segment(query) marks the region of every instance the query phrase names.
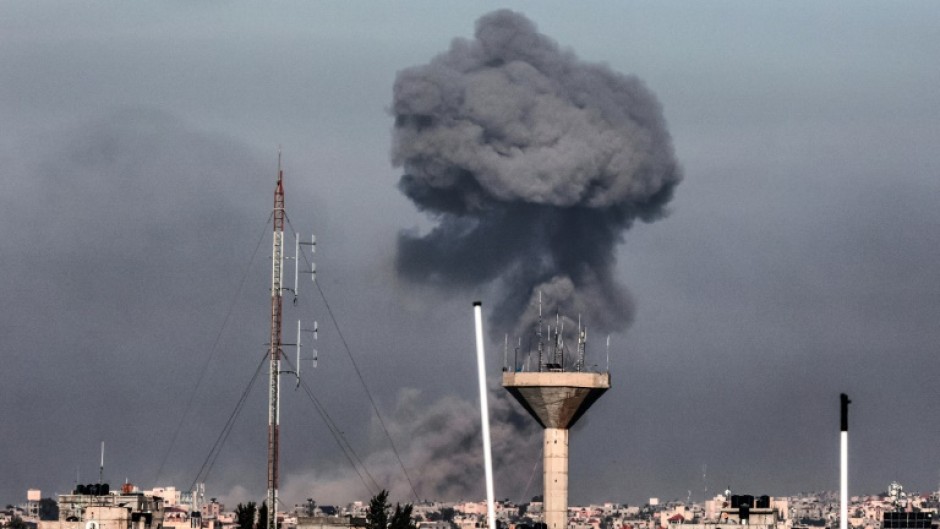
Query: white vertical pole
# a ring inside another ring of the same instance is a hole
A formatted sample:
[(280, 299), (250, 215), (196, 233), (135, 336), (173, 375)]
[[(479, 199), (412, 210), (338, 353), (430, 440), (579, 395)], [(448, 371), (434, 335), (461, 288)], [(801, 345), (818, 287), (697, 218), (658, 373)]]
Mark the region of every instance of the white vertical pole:
[(296, 356), (296, 366), (295, 364), (296, 372), (297, 383), (299, 386), (300, 380), (301, 364), (301, 349), (302, 345), (301, 340), (301, 320), (298, 319), (297, 324)]
[(483, 442), (487, 500), (488, 529), (496, 529), (496, 519), (495, 512), (491, 446), (489, 426), (489, 421), (485, 372), (485, 363), (482, 324), (482, 313), (481, 302), (474, 302), (476, 346), (480, 395), (481, 417)]
[(841, 440), (840, 461), (840, 529), (847, 529), (848, 525), (848, 494), (847, 443), (848, 431), (840, 431)]
[(848, 456), (847, 452), (848, 446), (848, 406), (851, 401), (844, 392), (840, 396), (840, 529), (848, 529)]

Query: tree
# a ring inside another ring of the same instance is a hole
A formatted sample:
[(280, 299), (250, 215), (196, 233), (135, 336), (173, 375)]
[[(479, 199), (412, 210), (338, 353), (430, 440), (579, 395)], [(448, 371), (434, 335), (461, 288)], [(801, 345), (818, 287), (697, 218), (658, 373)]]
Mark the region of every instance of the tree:
[(253, 501), (246, 504), (239, 503), (236, 508), (235, 513), (236, 521), (240, 529), (253, 529), (256, 512), (256, 505)]
[(39, 519), (43, 521), (53, 521), (58, 519), (59, 515), (59, 509), (56, 500), (49, 498), (42, 498), (39, 503)]
[(387, 529), (388, 521), (388, 511), (390, 508), (388, 501), (388, 491), (383, 490), (371, 498), (367, 514), (367, 525), (368, 529)]
[(31, 527), (19, 516), (15, 514), (5, 527), (8, 529), (28, 529)]
[(408, 504), (402, 505), (397, 503), (393, 512), (388, 501), (388, 490), (383, 490), (371, 498), (367, 514), (367, 529), (416, 529), (416, 524), (412, 515), (413, 511), (413, 504)]
[(395, 510), (391, 518), (389, 529), (416, 529), (416, 525), (413, 520), (412, 514), (413, 508), (413, 504), (406, 504), (405, 506), (401, 506), (401, 504), (396, 504)]
[(261, 505), (261, 506), (258, 510), (258, 522), (257, 529), (267, 529), (268, 521), (268, 507), (265, 500)]

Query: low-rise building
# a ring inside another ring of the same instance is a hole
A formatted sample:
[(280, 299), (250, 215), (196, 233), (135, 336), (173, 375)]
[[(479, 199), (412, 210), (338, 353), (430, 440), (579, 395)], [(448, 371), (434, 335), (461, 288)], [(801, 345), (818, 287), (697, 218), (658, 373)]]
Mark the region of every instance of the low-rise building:
[(314, 516), (308, 517), (299, 515), (296, 519), (296, 529), (340, 529), (363, 528), (367, 527), (367, 522), (365, 518), (360, 518), (347, 515), (345, 516)]
[(669, 516), (661, 526), (671, 529), (732, 529), (732, 527), (745, 525), (754, 529), (787, 529), (787, 500), (774, 500), (768, 496), (732, 495), (727, 502), (721, 502), (721, 507), (716, 511), (715, 507), (706, 507), (705, 512), (706, 519), (694, 524), (691, 517), (687, 519), (677, 506), (673, 511), (663, 512)]
[(146, 495), (142, 493), (126, 494), (111, 494), (106, 485), (95, 485), (91, 486), (79, 486), (72, 494), (64, 494), (58, 496), (59, 519), (54, 521), (39, 521), (38, 529), (163, 529), (163, 502), (161, 498)]

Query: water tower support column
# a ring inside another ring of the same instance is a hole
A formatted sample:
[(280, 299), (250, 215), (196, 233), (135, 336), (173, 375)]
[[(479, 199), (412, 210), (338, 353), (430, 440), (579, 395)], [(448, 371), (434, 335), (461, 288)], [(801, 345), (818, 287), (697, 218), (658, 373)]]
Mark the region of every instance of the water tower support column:
[(544, 498), (544, 509), (546, 526), (550, 529), (563, 529), (567, 527), (568, 483), (568, 429), (556, 428), (545, 428), (544, 433), (544, 451), (543, 462), (544, 472), (543, 477), (545, 493)]

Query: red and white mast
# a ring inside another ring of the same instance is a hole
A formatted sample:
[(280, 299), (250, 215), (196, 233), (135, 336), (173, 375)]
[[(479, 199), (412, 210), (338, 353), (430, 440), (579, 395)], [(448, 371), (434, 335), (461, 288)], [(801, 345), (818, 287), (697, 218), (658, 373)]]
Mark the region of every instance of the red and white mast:
[(282, 295), (283, 264), (284, 260), (283, 249), (284, 224), (285, 220), (283, 176), (279, 151), (277, 180), (274, 197), (271, 299), (271, 318), (269, 358), (270, 362), (268, 430), (267, 503), (268, 516), (266, 529), (276, 529), (276, 517), (278, 501), (279, 467), (279, 382), (281, 349)]
[[(268, 511), (268, 517), (265, 529), (277, 529), (277, 515), (279, 479), (279, 399), (280, 395), (279, 378), (281, 374), (293, 374), (297, 379), (298, 387), (300, 383), (301, 347), (301, 332), (313, 334), (314, 341), (317, 336), (317, 326), (315, 321), (313, 329), (303, 329), (298, 319), (296, 343), (283, 343), (282, 338), (282, 295), (285, 290), (292, 292), (296, 305), (299, 290), (298, 277), (300, 273), (309, 274), (314, 282), (316, 277), (315, 264), (308, 259), (300, 247), (310, 247), (311, 254), (315, 251), (316, 243), (315, 237), (311, 237), (311, 242), (301, 242), (295, 232), (295, 253), (293, 257), (284, 255), (284, 230), (286, 218), (281, 154), (279, 149), (277, 178), (274, 196), (272, 256), (270, 346), (268, 352), (270, 365), (269, 386), (268, 441), (267, 489), (266, 503)], [(297, 347), (297, 365), (290, 370), (281, 370), (281, 360), (284, 346)], [(293, 288), (284, 285), (284, 259), (294, 260), (294, 283)], [(299, 262), (303, 258), (309, 265), (309, 269), (299, 270)], [(316, 364), (316, 348), (312, 358), (314, 368)]]

